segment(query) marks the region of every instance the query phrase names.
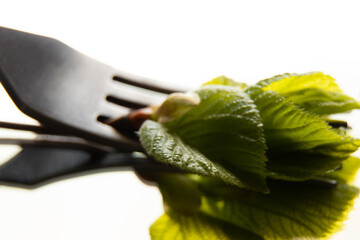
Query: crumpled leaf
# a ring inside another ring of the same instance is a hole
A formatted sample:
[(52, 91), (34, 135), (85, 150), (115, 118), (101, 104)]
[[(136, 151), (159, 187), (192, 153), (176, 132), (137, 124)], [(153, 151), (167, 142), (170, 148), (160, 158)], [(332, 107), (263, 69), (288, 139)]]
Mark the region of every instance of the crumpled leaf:
[(247, 95), (237, 88), (220, 86), (205, 86), (195, 92), (200, 96), (200, 104), (173, 120), (163, 125), (147, 120), (140, 129), (140, 141), (148, 154), (158, 161), (176, 166), (190, 172), (206, 176), (215, 176), (228, 183), (242, 187), (247, 187), (256, 191), (267, 192), (265, 163), (266, 159), (265, 154), (266, 147), (263, 136), (261, 118), (253, 102)]
[[(296, 182), (289, 182), (273, 181), (268, 184), (272, 193), (265, 195), (260, 193), (256, 193), (244, 195), (237, 198), (225, 198), (209, 196), (203, 197), (200, 211), (220, 220), (228, 222), (255, 233), (265, 239), (273, 240), (282, 239), (292, 239), (296, 238), (307, 239), (322, 238), (338, 231), (352, 206), (354, 200), (358, 194), (358, 189), (344, 184), (340, 184), (334, 189)], [(235, 191), (241, 191), (240, 188)]]
[(349, 111), (355, 109), (360, 109), (360, 104), (354, 99), (344, 94), (335, 81), (335, 79), (328, 75), (326, 75), (320, 72), (309, 72), (311, 73), (299, 74), (288, 74), (278, 75), (268, 79), (258, 82), (257, 86), (262, 88), (265, 91), (276, 91), (302, 108), (306, 109), (308, 111), (322, 115), (338, 113)]
[(228, 171), (235, 175), (245, 186), (253, 190), (266, 192), (268, 191), (265, 180), (266, 175), (265, 166), (266, 159), (265, 154), (266, 145), (265, 145), (260, 114), (253, 102), (246, 93), (234, 87), (208, 85), (201, 88), (196, 92), (200, 97), (201, 101), (200, 104), (179, 117), (165, 124), (171, 131), (176, 133), (184, 142), (196, 149), (213, 162), (221, 165)]
[(225, 222), (214, 219), (201, 213), (191, 217), (179, 214), (175, 211), (169, 211), (158, 219), (151, 227), (150, 230), (151, 239), (154, 240), (208, 240), (261, 240), (263, 239), (253, 233), (234, 226)]

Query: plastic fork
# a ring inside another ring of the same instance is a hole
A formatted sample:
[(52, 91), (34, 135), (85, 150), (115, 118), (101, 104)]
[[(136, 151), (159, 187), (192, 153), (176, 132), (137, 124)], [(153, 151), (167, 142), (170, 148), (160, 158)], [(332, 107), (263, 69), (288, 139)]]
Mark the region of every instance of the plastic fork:
[(78, 52), (55, 39), (1, 27), (0, 32), (0, 79), (7, 92), (20, 110), (29, 116), (37, 120), (46, 127), (63, 133), (80, 137), (101, 144), (111, 146), (123, 152), (142, 151), (139, 142), (126, 137), (104, 123), (107, 119), (126, 115), (129, 111), (153, 104), (159, 104), (166, 94), (177, 91), (183, 91), (187, 89), (171, 86), (166, 86), (162, 83), (128, 74), (94, 60)]

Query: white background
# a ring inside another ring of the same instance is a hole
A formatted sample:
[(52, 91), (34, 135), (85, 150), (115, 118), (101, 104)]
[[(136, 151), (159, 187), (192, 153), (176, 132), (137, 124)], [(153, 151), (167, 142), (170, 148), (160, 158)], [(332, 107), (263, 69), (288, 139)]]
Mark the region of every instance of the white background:
[[(178, 83), (194, 87), (219, 75), (223, 75), (249, 83), (286, 72), (322, 71), (333, 76), (347, 93), (358, 99), (360, 95), (360, 16), (357, 1), (304, 0), (300, 1), (157, 1), (38, 1), (0, 0), (0, 25), (8, 27), (54, 37), (90, 56), (124, 71), (163, 81)], [(145, 186), (130, 172), (125, 173), (116, 172), (95, 175), (59, 182), (31, 191), (0, 186), (0, 240), (34, 239), (38, 240), (119, 239), (149, 239), (148, 227), (162, 212), (161, 198), (156, 188)], [(358, 201), (344, 230), (332, 238), (352, 240), (359, 239), (360, 207)], [(18, 112), (1, 88), (0, 91), (0, 120), (31, 122)], [(3, 161), (20, 149), (3, 145), (0, 149), (0, 160)], [(355, 134), (359, 135), (359, 113), (355, 111), (350, 118)], [(0, 131), (1, 136), (8, 136), (14, 132)]]

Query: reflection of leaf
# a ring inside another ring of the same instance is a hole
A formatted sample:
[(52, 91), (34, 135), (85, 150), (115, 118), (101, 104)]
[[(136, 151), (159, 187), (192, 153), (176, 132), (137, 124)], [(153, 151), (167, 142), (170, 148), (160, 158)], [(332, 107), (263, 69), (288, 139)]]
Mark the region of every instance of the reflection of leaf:
[(358, 194), (358, 189), (340, 183), (335, 189), (314, 186), (302, 183), (286, 182), (276, 182), (268, 183), (272, 193), (267, 195), (256, 193), (241, 198), (229, 199), (223, 199), (211, 197), (203, 197), (201, 211), (213, 217), (236, 225), (253, 232), (266, 239), (290, 239), (298, 237), (307, 238), (325, 237), (335, 232), (345, 218), (348, 211), (351, 207), (354, 199)]
[(261, 240), (262, 238), (252, 233), (224, 222), (216, 220), (201, 213), (191, 217), (185, 216), (173, 211), (169, 211), (158, 219), (150, 228), (150, 233), (152, 240), (174, 240), (172, 239), (181, 240), (236, 240)]
[(335, 79), (320, 72), (311, 72), (313, 73), (297, 74), (285, 74), (276, 76), (259, 82), (257, 85), (266, 91), (273, 90), (271, 91), (276, 91), (287, 98), (292, 101), (297, 105), (309, 111), (320, 115), (338, 113), (360, 108), (360, 104), (354, 99), (344, 94), (335, 82)]
[(196, 183), (183, 174), (162, 174), (157, 180), (158, 185), (164, 200), (164, 204), (168, 205), (171, 208), (183, 214), (187, 215), (191, 215), (195, 214), (198, 210), (201, 204), (201, 194)]

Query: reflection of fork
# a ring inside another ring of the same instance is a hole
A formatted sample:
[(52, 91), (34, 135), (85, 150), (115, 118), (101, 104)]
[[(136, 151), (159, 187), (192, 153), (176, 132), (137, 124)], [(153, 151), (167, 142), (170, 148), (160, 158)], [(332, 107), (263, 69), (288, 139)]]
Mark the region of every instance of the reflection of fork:
[[(0, 27), (0, 78), (1, 82), (12, 99), (21, 111), (40, 122), (42, 126), (37, 126), (0, 122), (0, 127), (32, 131), (38, 133), (39, 137), (33, 140), (25, 139), (0, 139), (0, 143), (15, 144), (27, 147), (13, 159), (17, 164), (9, 162), (0, 167), (0, 178), (7, 174), (7, 178), (2, 181), (11, 181), (11, 171), (25, 171), (34, 168), (33, 162), (44, 158), (44, 152), (51, 158), (58, 159), (62, 156), (76, 162), (76, 150), (88, 154), (102, 154), (101, 160), (109, 152), (123, 152), (115, 166), (132, 165), (130, 159), (133, 158), (135, 165), (139, 158), (134, 158), (130, 154), (134, 151), (142, 151), (139, 142), (125, 136), (104, 123), (107, 119), (126, 115), (132, 110), (141, 108), (154, 104), (160, 104), (167, 94), (176, 91), (183, 91), (184, 89), (172, 86), (127, 74), (100, 63), (78, 52), (56, 40), (49, 38)], [(81, 169), (74, 168), (66, 169), (64, 160), (52, 165), (53, 173), (47, 173), (46, 179), (66, 173), (109, 166), (103, 163), (81, 165)], [(40, 161), (36, 163), (39, 173), (46, 168), (43, 162), (39, 165)], [(36, 173), (32, 172), (37, 180), (35, 181), (28, 179), (27, 184), (39, 183)], [(146, 157), (148, 166), (154, 163)], [(115, 159), (116, 154), (104, 158)], [(119, 160), (127, 158), (125, 162)], [(59, 171), (55, 171), (57, 165)], [(129, 153), (125, 158), (125, 153)], [(60, 152), (59, 148), (63, 148)], [(145, 161), (143, 157), (141, 161)]]

